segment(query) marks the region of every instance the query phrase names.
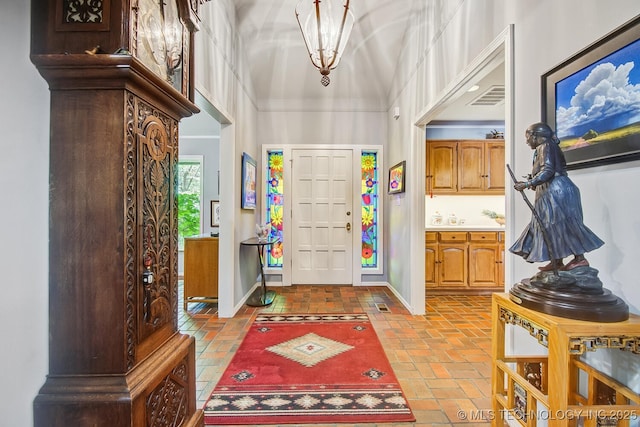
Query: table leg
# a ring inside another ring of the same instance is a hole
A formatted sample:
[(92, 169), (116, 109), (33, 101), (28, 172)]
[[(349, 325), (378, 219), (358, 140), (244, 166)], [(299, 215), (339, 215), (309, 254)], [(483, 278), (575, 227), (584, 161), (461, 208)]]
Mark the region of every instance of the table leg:
[(266, 279), (264, 273), (264, 245), (257, 246), (259, 266), (260, 266), (261, 280), (261, 287), (254, 292), (247, 302), (247, 305), (256, 307), (267, 306), (271, 304), (275, 298), (275, 291), (268, 291), (266, 287)]

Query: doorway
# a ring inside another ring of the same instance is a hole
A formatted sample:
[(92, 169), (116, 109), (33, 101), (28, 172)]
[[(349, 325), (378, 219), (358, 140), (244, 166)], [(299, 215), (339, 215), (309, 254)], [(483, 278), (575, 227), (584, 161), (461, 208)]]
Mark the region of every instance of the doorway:
[[(431, 108), (427, 110), (416, 120), (416, 124), (424, 130), (427, 126), (435, 121), (444, 120), (453, 120), (455, 110), (461, 110), (456, 105), (460, 106), (461, 99), (468, 96), (468, 90), (473, 86), (497, 71), (502, 79), (504, 101), (501, 105), (502, 118), (504, 122), (505, 162), (509, 163), (513, 155), (512, 145), (513, 137), (513, 88), (514, 84), (513, 59), (513, 25), (506, 28), (481, 54), (477, 56), (450, 86), (451, 90), (433, 103)], [(511, 200), (511, 192), (507, 191), (504, 198), (504, 212), (507, 219), (513, 215), (513, 204)], [(510, 283), (511, 273), (511, 265), (508, 258), (504, 257), (504, 283)], [(513, 232), (512, 224), (508, 221), (504, 229), (507, 241), (511, 240)], [(482, 119), (477, 116), (462, 117), (458, 116), (456, 120), (478, 121)], [(424, 235), (419, 237), (420, 243), (424, 244)], [(426, 169), (426, 163), (421, 166)], [(426, 208), (422, 213), (426, 215)], [(423, 150), (423, 158), (426, 158)]]

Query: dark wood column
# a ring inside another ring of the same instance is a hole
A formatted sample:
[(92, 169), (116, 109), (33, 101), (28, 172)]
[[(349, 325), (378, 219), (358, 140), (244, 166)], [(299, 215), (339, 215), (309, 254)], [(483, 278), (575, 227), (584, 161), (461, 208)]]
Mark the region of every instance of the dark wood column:
[[(96, 2), (100, 13), (91, 12), (85, 27), (74, 18), (65, 22), (68, 12), (93, 3), (73, 0), (33, 1), (32, 61), (49, 84), (51, 96), (50, 148), (49, 307), (49, 375), (34, 402), (34, 426), (202, 426), (202, 411), (195, 408), (195, 340), (177, 331), (177, 189), (178, 127), (180, 119), (199, 111), (191, 101), (189, 25), (184, 27), (182, 63), (175, 79), (159, 75), (135, 57), (136, 45), (133, 29), (137, 24), (137, 0)], [(97, 43), (92, 49), (82, 39)]]

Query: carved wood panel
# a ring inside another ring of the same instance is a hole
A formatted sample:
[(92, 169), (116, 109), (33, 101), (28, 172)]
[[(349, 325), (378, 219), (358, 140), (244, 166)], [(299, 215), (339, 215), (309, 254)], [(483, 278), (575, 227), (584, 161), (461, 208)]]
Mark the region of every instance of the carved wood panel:
[(104, 31), (108, 29), (110, 24), (110, 8), (111, 0), (58, 0), (56, 3), (56, 30), (61, 31)]
[[(165, 325), (173, 325), (173, 330), (177, 329), (177, 207), (176, 203), (178, 143), (178, 122), (134, 95), (129, 93), (126, 104), (127, 125), (125, 162), (126, 184), (125, 196), (126, 216), (125, 226), (127, 301), (127, 347), (129, 368), (134, 366), (137, 345)], [(154, 280), (150, 283), (142, 283), (145, 260), (149, 261)]]
[(146, 422), (148, 427), (169, 427), (180, 426), (187, 417), (188, 379), (188, 362), (185, 358), (171, 372), (147, 397), (147, 418)]

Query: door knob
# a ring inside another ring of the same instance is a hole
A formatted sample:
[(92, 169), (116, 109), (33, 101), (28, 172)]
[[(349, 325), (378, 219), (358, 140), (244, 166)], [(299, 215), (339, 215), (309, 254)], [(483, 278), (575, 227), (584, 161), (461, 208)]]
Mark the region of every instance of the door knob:
[(349, 231), (351, 230), (351, 225), (352, 224), (348, 223), (346, 225), (346, 230)]

